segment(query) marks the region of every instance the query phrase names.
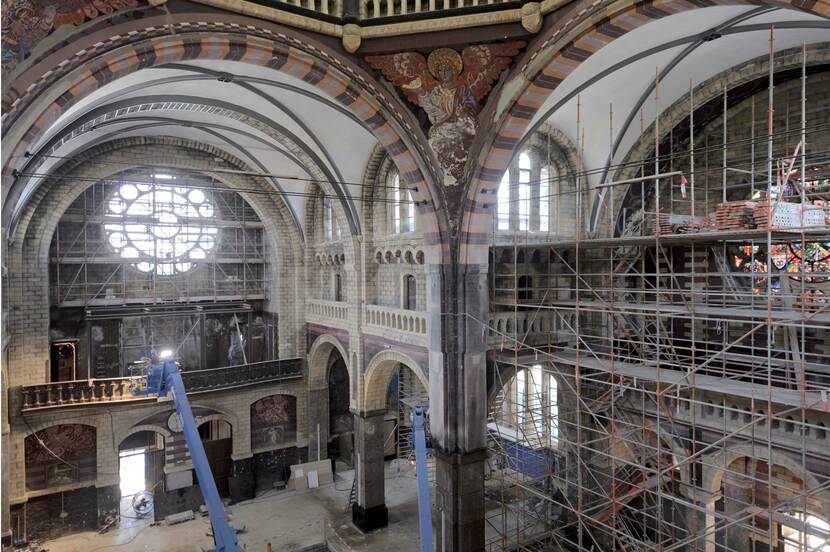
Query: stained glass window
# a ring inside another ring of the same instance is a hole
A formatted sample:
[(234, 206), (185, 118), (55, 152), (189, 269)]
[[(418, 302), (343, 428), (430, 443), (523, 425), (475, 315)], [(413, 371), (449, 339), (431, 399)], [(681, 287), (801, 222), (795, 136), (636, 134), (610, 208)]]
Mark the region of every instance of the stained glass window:
[[(189, 271), (200, 261), (206, 259), (214, 248), (218, 237), (218, 228), (215, 224), (215, 211), (213, 203), (202, 189), (141, 183), (125, 182), (119, 186), (107, 202), (104, 228), (109, 246), (124, 259), (136, 260), (131, 265), (139, 271), (167, 276)], [(175, 180), (172, 175), (155, 175), (166, 180)]]

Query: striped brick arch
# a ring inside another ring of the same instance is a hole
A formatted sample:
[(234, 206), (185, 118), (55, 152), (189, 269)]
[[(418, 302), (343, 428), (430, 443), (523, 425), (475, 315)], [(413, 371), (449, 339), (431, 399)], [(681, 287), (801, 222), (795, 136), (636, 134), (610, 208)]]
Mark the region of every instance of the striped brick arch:
[[(766, 5), (796, 9), (826, 18), (830, 18), (830, 3), (822, 0), (757, 1), (727, 0), (653, 0), (637, 2), (625, 0), (606, 7), (598, 0), (584, 0), (567, 13), (571, 16), (554, 26), (546, 37), (540, 39), (524, 57), (509, 79), (521, 78), (532, 68), (541, 66), (538, 58), (550, 57), (517, 93), (511, 93), (515, 99), (509, 103), (509, 107), (497, 120), (491, 137), (472, 158), (475, 158), (471, 183), (467, 191), (462, 224), (464, 235), (459, 258), (462, 264), (483, 265), (487, 263), (488, 246), (498, 185), (514, 154), (515, 149), (528, 130), (533, 118), (549, 96), (582, 62), (619, 37), (646, 24), (674, 14), (708, 7), (730, 5)], [(496, 97), (489, 100), (491, 105), (504, 105), (506, 98)], [(504, 86), (501, 90), (516, 90), (516, 87)]]
[[(255, 27), (217, 23), (176, 23), (174, 36), (169, 27), (147, 27), (142, 32), (119, 35), (81, 51), (44, 75), (15, 100), (3, 120), (4, 138), (11, 131), (14, 137), (21, 136), (3, 170), (3, 197), (8, 193), (13, 172), (25, 154), (70, 107), (100, 87), (139, 70), (169, 63), (196, 60), (225, 60), (266, 67), (297, 78), (313, 86), (354, 114), (376, 138), (393, 159), (404, 181), (412, 188), (428, 251), (428, 263), (440, 263), (444, 255), (441, 236), (447, 224), (440, 212), (437, 175), (424, 173), (423, 167), (429, 167), (427, 150), (418, 138), (419, 133), (412, 114), (404, 110), (367, 75), (348, 62), (319, 47), (289, 35)], [(41, 110), (38, 102), (59, 82), (64, 92)], [(35, 120), (24, 132), (17, 133), (14, 125), (25, 120)], [(38, 105), (35, 118), (23, 113), (34, 109)]]

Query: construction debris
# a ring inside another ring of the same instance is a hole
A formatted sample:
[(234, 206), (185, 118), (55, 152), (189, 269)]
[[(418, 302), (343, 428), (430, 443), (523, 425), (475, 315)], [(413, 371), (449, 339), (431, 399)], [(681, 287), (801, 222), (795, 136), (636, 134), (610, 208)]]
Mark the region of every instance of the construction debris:
[[(720, 203), (714, 212), (704, 216), (679, 215), (661, 213), (658, 220), (660, 234), (686, 234), (717, 231), (734, 231), (771, 228), (778, 229), (814, 228), (826, 226), (829, 215), (821, 205), (793, 203), (781, 201), (773, 203), (771, 215), (769, 200), (744, 200)], [(654, 232), (653, 223), (645, 225), (647, 231)]]

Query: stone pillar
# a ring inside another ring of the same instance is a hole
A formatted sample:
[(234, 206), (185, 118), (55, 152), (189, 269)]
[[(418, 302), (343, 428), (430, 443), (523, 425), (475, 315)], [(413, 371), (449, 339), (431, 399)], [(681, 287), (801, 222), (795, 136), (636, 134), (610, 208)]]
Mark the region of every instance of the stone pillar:
[(479, 551), (484, 549), (484, 472), (487, 405), (486, 382), (486, 328), (483, 324), (488, 320), (487, 266), (467, 266), (447, 267), (443, 277), (444, 306), (438, 312), (456, 312), (443, 316), (442, 325), (441, 351), (430, 352), (430, 426), (436, 459), (436, 500), (433, 523), (437, 549), (447, 552)]
[(352, 510), (352, 518), (355, 525), (364, 532), (368, 532), (372, 530), (386, 526), (388, 522), (388, 512), (385, 505), (384, 486), (384, 434), (383, 430), (384, 412), (375, 411), (354, 416), (355, 457), (356, 501)]
[(0, 456), (0, 536), (3, 547), (10, 546), (12, 533), (11, 528), (10, 503), (9, 498), (10, 494), (9, 477), (10, 426), (8, 418), (8, 399), (9, 395), (6, 384), (7, 380), (6, 366), (6, 362), (3, 362), (2, 373), (3, 381), (0, 385), (0, 390), (4, 399), (2, 407), (2, 418), (0, 421), (0, 426), (2, 426), (0, 446), (5, 453)]
[[(329, 393), (328, 388), (308, 390), (308, 418), (309, 422), (308, 431), (308, 455), (309, 461), (317, 461), (327, 458), (327, 453), (329, 434)], [(319, 431), (319, 444), (318, 441), (318, 429)]]
[(446, 455), (436, 451), (436, 487), (433, 524), (435, 528), (437, 549), (472, 551), (483, 550), (485, 528), (484, 513), (484, 463), (486, 459), (486, 450), (481, 450), (475, 453)]
[(120, 512), (120, 505), (121, 493), (119, 484), (114, 484), (96, 488), (97, 496), (98, 522), (98, 528), (106, 526), (119, 516)]
[(255, 494), (255, 482), (253, 466), (253, 456), (237, 459), (233, 457), (233, 461), (229, 483), (229, 491), (231, 503), (234, 503), (254, 498)]
[[(723, 479), (722, 487), (724, 498), (725, 514), (731, 518), (740, 516), (752, 503), (752, 479), (735, 474), (727, 473)], [(751, 549), (752, 542), (749, 537), (748, 531), (740, 524), (729, 527), (725, 530), (726, 536), (725, 543), (729, 549), (738, 552), (743, 552)]]
[(715, 503), (720, 498), (720, 494), (712, 493), (699, 489), (693, 489), (690, 498), (691, 506), (688, 510), (688, 519), (687, 524), (689, 535), (699, 537), (690, 543), (689, 550), (695, 552), (716, 552), (716, 535), (714, 528), (716, 522), (715, 509)]

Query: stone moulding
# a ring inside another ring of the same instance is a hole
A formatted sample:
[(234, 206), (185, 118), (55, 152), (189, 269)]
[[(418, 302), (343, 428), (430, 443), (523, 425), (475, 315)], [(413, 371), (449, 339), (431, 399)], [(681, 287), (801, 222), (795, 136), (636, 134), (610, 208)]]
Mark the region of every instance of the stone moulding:
[[(517, 8), (512, 2), (504, 9), (496, 9), (474, 13), (453, 13), (453, 9), (427, 9), (406, 15), (419, 16), (419, 19), (386, 23), (379, 22), (384, 18), (365, 18), (374, 24), (364, 26), (351, 22), (336, 23), (331, 20), (342, 18), (342, 2), (337, 2), (333, 13), (323, 13), (325, 21), (315, 17), (243, 0), (194, 0), (198, 3), (306, 30), (340, 38), (346, 51), (352, 53), (357, 51), (364, 40), (369, 39), (443, 31), (509, 23), (520, 23), (529, 33), (537, 33), (541, 28), (544, 16), (565, 4), (567, 0), (545, 0), (541, 2), (533, 2)], [(430, 12), (440, 12), (440, 15), (430, 16)]]

